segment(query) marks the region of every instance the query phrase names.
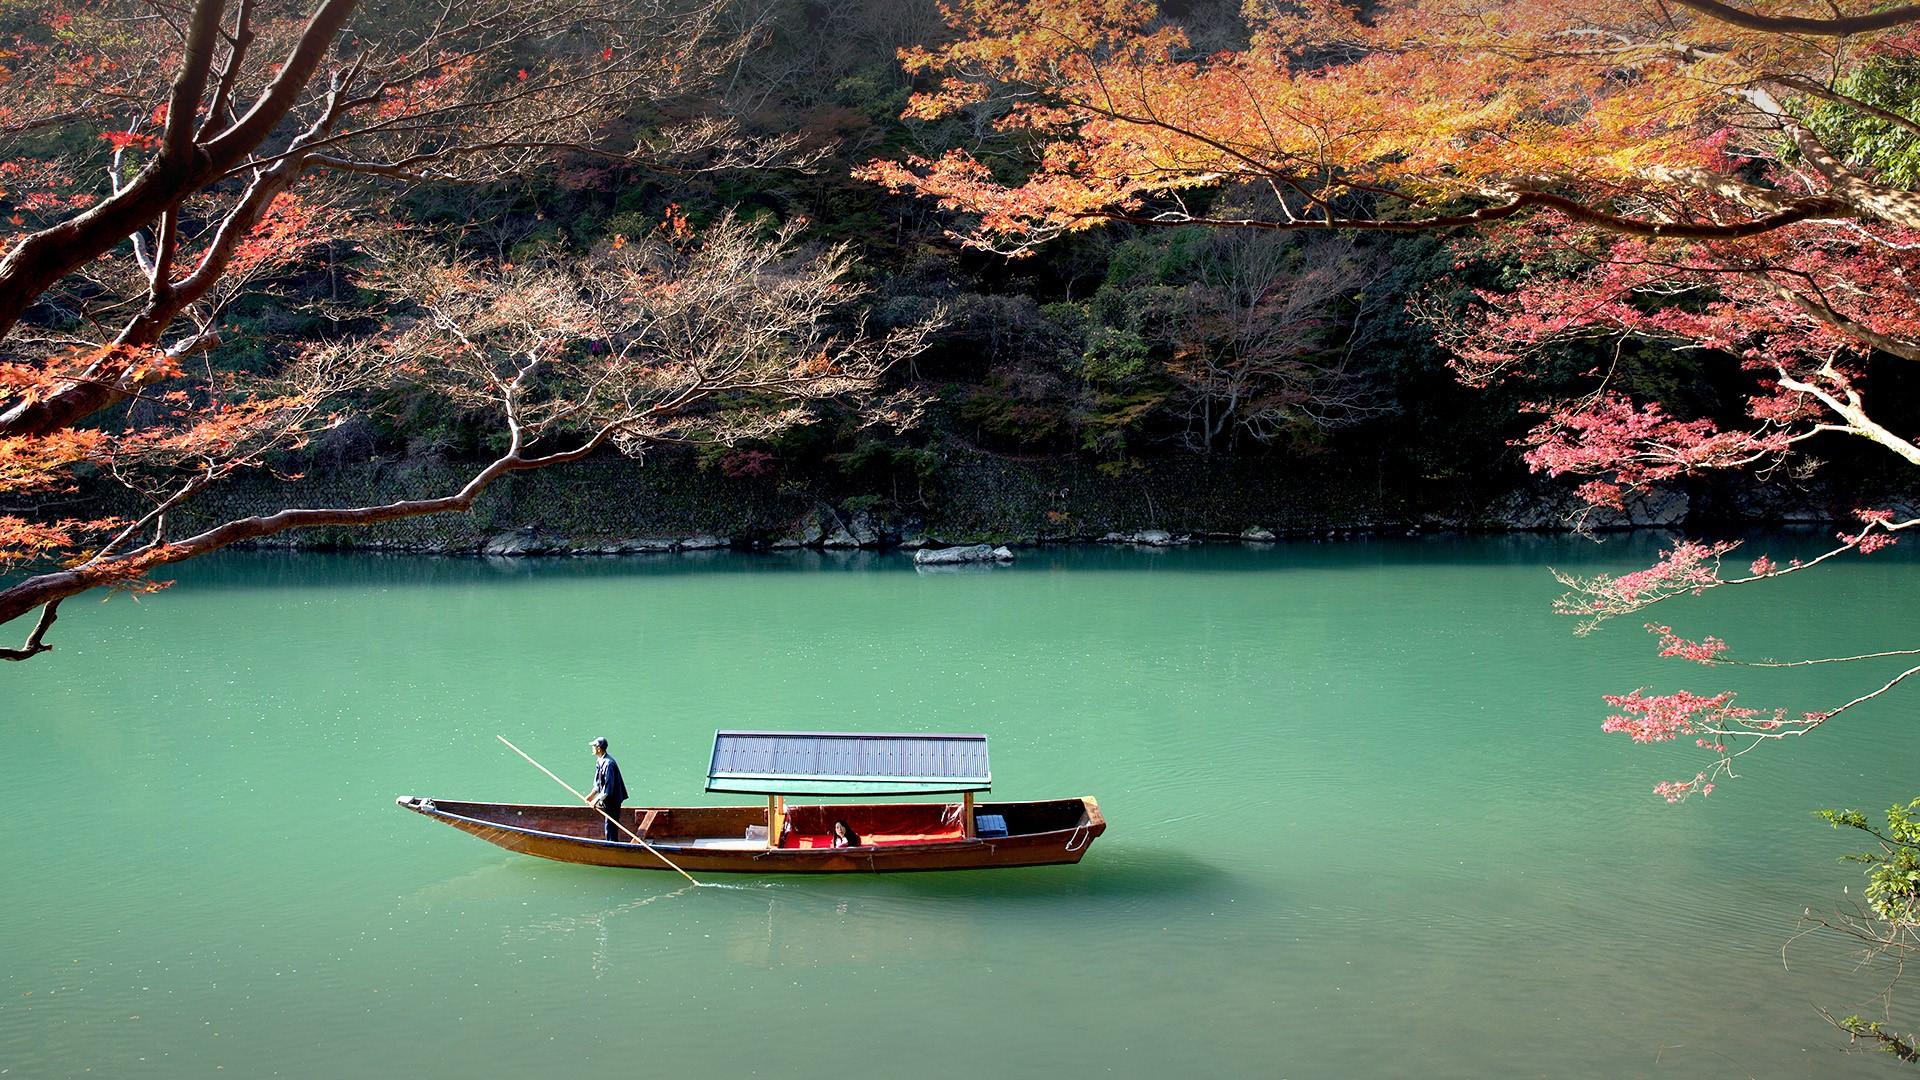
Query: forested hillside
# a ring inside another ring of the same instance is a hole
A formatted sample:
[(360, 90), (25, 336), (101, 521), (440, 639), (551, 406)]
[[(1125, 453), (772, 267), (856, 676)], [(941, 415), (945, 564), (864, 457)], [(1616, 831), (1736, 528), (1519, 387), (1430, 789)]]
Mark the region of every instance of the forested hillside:
[[(887, 423), (831, 394), (813, 395), (804, 422), (671, 425), (652, 432), (637, 463), (603, 447), (590, 470), (507, 478), (462, 520), (289, 532), (280, 541), (476, 548), (505, 531), (528, 534), (507, 549), (616, 546), (623, 539), (715, 534), (744, 542), (886, 542), (916, 535), (1005, 539), (1086, 538), (1145, 528), (1217, 533), (1386, 527), (1559, 527), (1576, 519), (1564, 484), (1528, 478), (1513, 444), (1536, 419), (1525, 409), (1605, 366), (1614, 392), (1663, 402), (1682, 418), (1738, 415), (1740, 386), (1662, 345), (1605, 342), (1559, 349), (1553, 369), (1523, 385), (1464, 385), (1439, 337), (1478, 286), (1524, 283), (1538, 254), (1438, 232), (1317, 234), (1124, 223), (1073, 235), (1012, 258), (956, 243), (953, 214), (855, 176), (864, 162), (964, 152), (1012, 177), (1028, 166), (1032, 137), (965, 110), (929, 120), (903, 118), (911, 93), (932, 83), (902, 66), (900, 52), (951, 38), (933, 0), (750, 0), (709, 11), (707, 69), (649, 101), (619, 100), (591, 134), (665, 152), (615, 154), (571, 134), (539, 159), (391, 173), (375, 198), (327, 199), (293, 185), (259, 226), (245, 287), (203, 302), (191, 361), (208, 379), (273, 372), (315, 347), (345, 347), (420, 313), (426, 282), (396, 281), (395, 264), (417, 258), (490, 267), (491, 279), (439, 283), (443, 291), (535, 289), (520, 273), (558, 265), (590, 282), (606, 252), (693, 245), (718, 228), (782, 239), (775, 261), (837, 258), (842, 299), (817, 311), (824, 332), (919, 338), (881, 366), (871, 392), (893, 398)], [(173, 514), (191, 526), (292, 505), (356, 504), (432, 495), (505, 450), (510, 435), (483, 403), (432, 382), (380, 374), (325, 388), (354, 402), (247, 447), (245, 468), (222, 468)], [(1794, 519), (1844, 514), (1861, 492), (1897, 489), (1891, 468), (1832, 439), (1764, 477), (1674, 483), (1674, 493), (1584, 522)], [(75, 126), (16, 124), (2, 209), (21, 225), (84, 197), (150, 137)], [(73, 483), (11, 496), (31, 516), (134, 518), (165, 498), (194, 456), (185, 452), (125, 489), (100, 464), (78, 464)], [(22, 315), (36, 356), (118, 317), (107, 300), (126, 287), (105, 272), (43, 296)], [(1247, 30), (1234, 2), (1167, 5), (1198, 51), (1244, 46)], [(86, 51), (87, 19), (14, 4), (4, 14), (18, 40)], [(1276, 196), (1255, 183), (1187, 194), (1214, 217), (1259, 217)], [(594, 49), (532, 38), (511, 45), (541, 79)], [(168, 405), (135, 395), (101, 413), (103, 429)], [(1912, 397), (1893, 372), (1877, 382), (1882, 407), (1898, 413)], [(704, 312), (713, 325), (740, 322), (736, 296)]]

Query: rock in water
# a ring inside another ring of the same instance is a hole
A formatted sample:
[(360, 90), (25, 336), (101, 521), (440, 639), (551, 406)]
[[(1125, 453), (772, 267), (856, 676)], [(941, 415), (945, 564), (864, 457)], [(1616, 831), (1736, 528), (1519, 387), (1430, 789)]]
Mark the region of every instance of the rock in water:
[(915, 552), (913, 557), (916, 565), (945, 565), (975, 562), (1010, 561), (1014, 558), (1012, 551), (1003, 546), (997, 548), (984, 544), (921, 550)]
[(785, 535), (773, 541), (769, 547), (779, 550), (821, 546), (827, 537), (819, 511), (815, 509), (806, 512)]
[(517, 530), (495, 535), (487, 540), (482, 547), (481, 554), (491, 557), (519, 557), (537, 553), (538, 542), (532, 530)]

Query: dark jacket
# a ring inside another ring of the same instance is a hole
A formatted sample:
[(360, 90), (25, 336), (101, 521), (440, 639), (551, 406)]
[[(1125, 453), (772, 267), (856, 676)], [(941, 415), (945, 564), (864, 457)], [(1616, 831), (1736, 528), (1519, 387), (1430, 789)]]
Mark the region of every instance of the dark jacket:
[(629, 796), (616, 761), (611, 755), (604, 755), (597, 760), (594, 783), (594, 788), (602, 793), (605, 803), (612, 805), (623, 804)]

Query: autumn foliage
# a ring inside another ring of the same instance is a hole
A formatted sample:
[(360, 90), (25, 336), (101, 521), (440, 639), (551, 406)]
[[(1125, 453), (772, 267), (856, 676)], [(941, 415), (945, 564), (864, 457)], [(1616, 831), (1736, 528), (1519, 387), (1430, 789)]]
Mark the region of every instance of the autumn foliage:
[[(1920, 7), (1806, 0), (1499, 3), (1490, 0), (1248, 3), (1240, 35), (1185, 24), (1141, 0), (960, 0), (947, 8), (955, 38), (902, 56), (926, 80), (908, 115), (969, 118), (1016, 150), (873, 161), (863, 174), (889, 188), (937, 199), (965, 243), (1018, 257), (1059, 236), (1112, 223), (1289, 232), (1453, 230), (1460, 274), (1488, 264), (1509, 268), (1499, 287), (1478, 287), (1468, 308), (1419, 304), (1466, 382), (1528, 381), (1573, 357), (1588, 357), (1585, 391), (1536, 404), (1542, 421), (1523, 442), (1532, 469), (1573, 480), (1595, 508), (1710, 470), (1777, 468), (1812, 439), (1861, 438), (1920, 466), (1920, 445), (1872, 415), (1865, 385), (1873, 363), (1920, 361), (1920, 202), (1911, 168), (1875, 155), (1920, 136), (1912, 99), (1896, 91), (1920, 64)], [(1751, 710), (1724, 694), (1618, 694), (1608, 728), (1647, 742), (1691, 737), (1713, 757), (1709, 769), (1659, 788), (1670, 799), (1708, 791), (1743, 752), (1813, 729), (1914, 674), (1909, 671), (1817, 711)], [(1721, 574), (1730, 546), (1681, 541), (1658, 566), (1627, 576), (1574, 580), (1561, 607), (1587, 627), (1673, 597), (1796, 573), (1842, 554), (1872, 552), (1915, 523), (1866, 510), (1825, 556), (1783, 566), (1762, 555), (1745, 574)], [(1622, 391), (1606, 358), (1629, 348), (1662, 348), (1745, 376), (1745, 417), (1693, 415)], [(1741, 662), (1717, 639), (1680, 645), (1662, 625), (1663, 655), (1714, 665)], [(1247, 189), (1262, 191), (1267, 212), (1247, 213)]]
[[(15, 6), (0, 12), (0, 569), (32, 569), (0, 591), (0, 624), (41, 612), (24, 645), (0, 654), (18, 660), (41, 653), (60, 600), (97, 587), (152, 588), (151, 569), (287, 529), (463, 510), (497, 476), (696, 431), (720, 440), (797, 421), (818, 397), (870, 389), (877, 364), (914, 347), (920, 330), (871, 341), (841, 311), (852, 298), (844, 250), (808, 257), (791, 231), (764, 237), (729, 221), (702, 237), (671, 216), (660, 237), (595, 253), (555, 251), (536, 267), (482, 266), (449, 255), (426, 236), (396, 233), (384, 214), (394, 196), (428, 185), (500, 183), (568, 158), (687, 171), (766, 163), (791, 149), (790, 138), (747, 139), (725, 120), (687, 107), (748, 41), (703, 0), (619, 0), (587, 7), (555, 0), (475, 0), (457, 5), (367, 5), (354, 0), (195, 0), (184, 7), (133, 1)], [(488, 414), (511, 447), (460, 491), (380, 506), (293, 508), (178, 537), (168, 531), (169, 512), (237, 470), (262, 468), (361, 407), (367, 392), (400, 385)], [(322, 331), (293, 342), (246, 341), (249, 363), (216, 363), (235, 304), (316, 272), (386, 297), (388, 325), (371, 332), (322, 300), (308, 304)], [(128, 488), (136, 511), (113, 519), (47, 513), (81, 482)], [(661, 329), (699, 318), (737, 332), (710, 338), (707, 357), (666, 348)], [(726, 277), (689, 279), (688, 266)]]

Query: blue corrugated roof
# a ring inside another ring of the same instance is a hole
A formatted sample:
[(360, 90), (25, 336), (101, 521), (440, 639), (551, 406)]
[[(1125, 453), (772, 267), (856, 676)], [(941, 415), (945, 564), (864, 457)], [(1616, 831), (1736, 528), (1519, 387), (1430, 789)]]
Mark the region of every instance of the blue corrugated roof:
[(717, 731), (706, 790), (716, 792), (805, 795), (954, 793), (987, 790), (992, 782), (985, 734), (734, 731)]

